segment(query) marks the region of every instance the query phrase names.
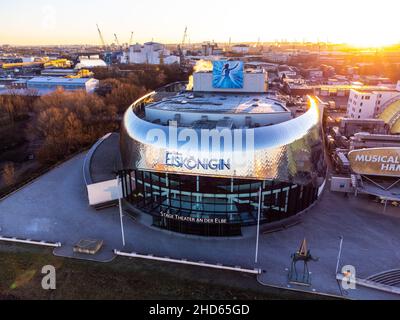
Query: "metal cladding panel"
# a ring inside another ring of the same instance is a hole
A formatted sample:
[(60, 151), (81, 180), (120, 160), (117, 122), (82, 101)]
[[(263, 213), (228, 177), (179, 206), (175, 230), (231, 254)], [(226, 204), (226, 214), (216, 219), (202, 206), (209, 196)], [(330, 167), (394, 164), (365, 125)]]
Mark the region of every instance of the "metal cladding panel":
[[(251, 129), (228, 130), (232, 145), (243, 147), (225, 150), (225, 140), (222, 140), (219, 150), (211, 147), (207, 149), (201, 143), (188, 145), (186, 141), (175, 144), (170, 142), (171, 137), (177, 135), (187, 136), (184, 128), (178, 128), (163, 126), (147, 122), (137, 117), (132, 108), (127, 111), (124, 118), (121, 135), (121, 152), (124, 168), (166, 173), (220, 177), (229, 178), (263, 180), (276, 180), (306, 185), (311, 183), (316, 186), (321, 185), (325, 178), (326, 170), (321, 124), (321, 111), (313, 100), (310, 110), (300, 117), (276, 125)], [(154, 134), (158, 136), (164, 136), (166, 140), (154, 138)], [(200, 138), (201, 130), (190, 130), (196, 132)]]

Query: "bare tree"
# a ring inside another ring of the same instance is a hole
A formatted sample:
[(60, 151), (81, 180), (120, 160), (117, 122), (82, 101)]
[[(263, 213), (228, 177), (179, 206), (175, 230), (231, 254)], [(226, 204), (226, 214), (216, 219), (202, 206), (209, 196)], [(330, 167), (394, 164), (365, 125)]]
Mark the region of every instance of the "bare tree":
[(15, 168), (13, 163), (9, 162), (4, 167), (2, 177), (4, 182), (6, 186), (9, 186), (15, 183)]
[(106, 104), (102, 98), (96, 95), (90, 95), (83, 91), (73, 92), (66, 92), (59, 90), (51, 94), (38, 98), (35, 108), (37, 115), (35, 122), (30, 125), (29, 132), (33, 140), (42, 140), (43, 144), (38, 153), (38, 157), (41, 162), (48, 163), (54, 163), (79, 150), (92, 144), (98, 139), (105, 134), (116, 130), (118, 126), (118, 118), (116, 106)]

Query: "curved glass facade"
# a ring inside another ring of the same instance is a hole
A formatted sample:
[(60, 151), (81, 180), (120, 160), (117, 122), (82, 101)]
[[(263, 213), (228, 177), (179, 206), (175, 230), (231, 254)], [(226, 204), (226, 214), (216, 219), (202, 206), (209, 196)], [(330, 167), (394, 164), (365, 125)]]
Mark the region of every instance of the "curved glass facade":
[[(121, 176), (123, 184), (124, 196), (132, 205), (151, 216), (153, 225), (159, 228), (181, 233), (208, 236), (241, 236), (243, 226), (257, 225), (259, 208), (261, 213), (261, 224), (266, 224), (287, 219), (305, 210), (317, 200), (319, 188), (325, 179), (326, 171), (321, 123), (321, 111), (314, 100), (312, 101), (310, 110), (300, 117), (273, 125), (252, 128), (254, 143), (252, 152), (240, 152), (232, 154), (229, 158), (218, 157), (212, 152), (201, 153), (199, 148), (185, 149), (179, 144), (173, 146), (159, 140), (148, 139), (148, 133), (156, 131), (163, 134), (168, 142), (171, 135), (171, 126), (145, 121), (145, 108), (147, 103), (154, 103), (155, 92), (139, 100), (127, 110), (122, 125), (120, 143), (123, 170)], [(236, 133), (244, 139), (246, 129), (234, 128), (230, 134)], [(250, 160), (241, 165), (235, 165), (234, 158), (243, 158)], [(176, 135), (182, 133), (186, 128), (176, 126)], [(179, 165), (182, 159), (187, 161), (186, 165)]]
[[(158, 227), (178, 232), (210, 236), (228, 236), (241, 235), (241, 227), (257, 224), (259, 205), (261, 200), (261, 223), (269, 223), (282, 220), (295, 215), (304, 210), (317, 200), (319, 190), (311, 185), (306, 186), (270, 180), (266, 181), (214, 178), (195, 176), (163, 174), (136, 170), (126, 172), (122, 179), (124, 188), (125, 198), (136, 207), (153, 216), (153, 224)], [(260, 200), (260, 187), (262, 191)]]
[[(292, 120), (269, 126), (250, 128), (250, 134), (253, 139), (250, 152), (243, 148), (230, 154), (224, 161), (232, 162), (236, 159), (246, 158), (248, 161), (221, 171), (215, 171), (205, 170), (201, 167), (189, 169), (181, 166), (167, 166), (168, 154), (179, 152), (183, 158), (188, 159), (194, 156), (195, 160), (199, 158), (213, 159), (215, 153), (224, 154), (224, 150), (209, 151), (205, 154), (199, 144), (185, 150), (186, 139), (171, 146), (170, 141), (176, 141), (172, 137), (173, 127), (149, 122), (140, 117), (144, 112), (146, 98), (137, 102), (126, 112), (121, 131), (121, 152), (124, 168), (181, 174), (208, 175), (216, 177), (231, 177), (261, 180), (271, 179), (296, 183), (305, 185), (312, 183), (319, 186), (323, 183), (326, 173), (323, 138), (321, 124), (321, 111), (314, 101), (310, 109), (304, 114)], [(229, 140), (235, 144), (237, 140), (241, 146), (247, 144), (249, 129), (235, 129), (229, 131)], [(177, 126), (175, 135), (179, 136), (185, 132), (187, 128)], [(166, 139), (153, 139), (149, 132), (162, 134)], [(197, 136), (202, 137), (202, 132), (192, 130)]]

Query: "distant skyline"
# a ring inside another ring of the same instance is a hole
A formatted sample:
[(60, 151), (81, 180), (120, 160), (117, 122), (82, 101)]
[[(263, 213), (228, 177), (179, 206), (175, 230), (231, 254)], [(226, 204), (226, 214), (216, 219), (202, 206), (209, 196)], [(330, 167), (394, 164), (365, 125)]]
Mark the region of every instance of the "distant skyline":
[(344, 43), (359, 46), (381, 46), (400, 42), (400, 35), (398, 31), (396, 2), (392, 0), (334, 0), (302, 0), (271, 1), (249, 0), (237, 2), (224, 0), (220, 1), (204, 0), (196, 2), (173, 0), (166, 1), (158, 0), (137, 1), (129, 0), (106, 1), (102, 0), (72, 0), (61, 2), (45, 0), (13, 0), (1, 4), (0, 19), (0, 44), (27, 45), (101, 44), (96, 27), (97, 22), (108, 45), (114, 42), (114, 32), (118, 36), (121, 43), (129, 42), (131, 32), (134, 31), (134, 43), (141, 43), (152, 40), (164, 43), (180, 43), (186, 25), (191, 43), (206, 41), (228, 42), (230, 37), (233, 42), (266, 42), (285, 39), (289, 41), (314, 41)]

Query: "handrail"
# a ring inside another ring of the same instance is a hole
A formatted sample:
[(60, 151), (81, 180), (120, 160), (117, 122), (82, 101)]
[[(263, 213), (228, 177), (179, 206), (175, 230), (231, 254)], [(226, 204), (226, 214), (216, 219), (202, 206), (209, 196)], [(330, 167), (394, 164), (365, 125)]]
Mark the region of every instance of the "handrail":
[(0, 241), (15, 243), (19, 243), (26, 244), (43, 246), (48, 247), (58, 248), (62, 246), (61, 242), (50, 242), (42, 240), (23, 239), (19, 238), (13, 237), (0, 236)]
[(134, 252), (130, 253), (114, 250), (114, 253), (119, 256), (131, 258), (135, 258), (149, 260), (165, 262), (172, 263), (187, 265), (202, 267), (231, 271), (253, 274), (254, 275), (260, 275), (262, 272), (262, 270), (257, 268), (251, 269), (243, 268), (239, 266), (232, 267), (228, 266), (225, 266), (221, 264), (212, 264), (206, 263), (202, 261), (197, 262), (189, 261), (184, 259), (180, 260), (167, 257), (161, 258), (163, 257), (158, 257), (151, 255), (144, 255), (138, 254)]

